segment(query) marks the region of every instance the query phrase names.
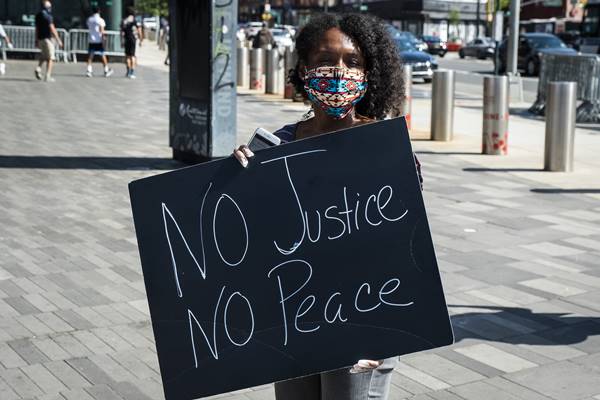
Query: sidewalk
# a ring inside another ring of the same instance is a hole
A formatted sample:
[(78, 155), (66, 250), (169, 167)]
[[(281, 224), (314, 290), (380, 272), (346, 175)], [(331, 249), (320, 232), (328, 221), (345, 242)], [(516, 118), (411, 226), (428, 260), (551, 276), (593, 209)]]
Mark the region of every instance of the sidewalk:
[[(117, 65), (114, 77), (84, 78), (85, 66), (57, 64), (54, 85), (35, 81), (32, 62), (8, 61), (7, 75), (0, 79), (0, 88), (6, 100), (0, 107), (0, 248), (0, 400), (132, 400), (163, 399), (161, 384), (127, 191), (128, 181), (182, 166), (172, 160), (168, 142), (168, 82), (166, 70), (141, 54), (137, 81), (124, 79), (125, 67)], [(572, 174), (541, 172), (544, 121), (511, 116), (509, 157), (480, 156), (481, 105), (472, 100), (459, 100), (455, 115), (455, 140), (446, 144), (414, 139), (413, 144), (423, 165), (427, 209), (457, 343), (447, 348), (406, 356), (394, 372), (390, 399), (437, 400), (525, 399), (600, 400), (600, 160), (600, 132), (593, 129), (578, 129), (576, 145), (576, 171)], [(298, 119), (307, 106), (241, 90), (238, 99), (238, 143), (244, 143), (257, 125), (273, 130)], [(416, 98), (413, 108), (415, 138), (428, 131), (429, 100)], [(271, 384), (218, 396), (230, 400), (274, 399)]]

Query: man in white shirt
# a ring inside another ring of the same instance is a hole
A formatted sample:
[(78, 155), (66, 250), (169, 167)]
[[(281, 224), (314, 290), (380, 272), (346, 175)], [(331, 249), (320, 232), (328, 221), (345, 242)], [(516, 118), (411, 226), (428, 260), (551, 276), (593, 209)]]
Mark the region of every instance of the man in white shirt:
[[(8, 48), (10, 49), (13, 47), (11, 41), (9, 37), (6, 33), (2, 25), (0, 23), (0, 49), (2, 46), (3, 39), (6, 43)], [(6, 71), (6, 65), (2, 61), (0, 58), (0, 76), (4, 75)], [(0, 55), (4, 52), (0, 51)]]
[(108, 66), (108, 60), (105, 54), (104, 44), (105, 20), (100, 15), (99, 8), (95, 5), (92, 9), (92, 15), (88, 18), (87, 23), (89, 34), (88, 59), (86, 76), (91, 77), (93, 76), (92, 62), (95, 55), (100, 55), (101, 57), (104, 68), (104, 76), (108, 77), (113, 74), (114, 71)]

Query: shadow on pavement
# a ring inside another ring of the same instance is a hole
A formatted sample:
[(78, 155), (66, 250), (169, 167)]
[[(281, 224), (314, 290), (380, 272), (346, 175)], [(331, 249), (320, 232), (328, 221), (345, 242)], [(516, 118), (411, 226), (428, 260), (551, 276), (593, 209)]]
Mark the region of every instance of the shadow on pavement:
[(569, 189), (553, 188), (534, 188), (529, 190), (532, 192), (546, 194), (571, 194), (569, 193), (576, 194), (600, 194), (600, 189), (586, 188)]
[(470, 172), (538, 172), (545, 170), (542, 168), (509, 168), (511, 167), (505, 168), (496, 168), (476, 167), (468, 167), (463, 169), (463, 171)]
[(81, 169), (104, 170), (170, 170), (180, 168), (186, 165), (174, 160), (166, 158), (138, 157), (116, 157), (72, 156), (31, 156), (9, 155), (0, 155), (0, 168), (31, 169)]
[(455, 334), (456, 342), (470, 338), (487, 340), (513, 344), (540, 345), (569, 345), (583, 342), (592, 336), (600, 335), (600, 318), (596, 317), (577, 316), (567, 313), (534, 313), (530, 309), (517, 307), (483, 306), (457, 305), (448, 304), (449, 308), (455, 307), (491, 310), (498, 312), (476, 312), (453, 315), (451, 319)]

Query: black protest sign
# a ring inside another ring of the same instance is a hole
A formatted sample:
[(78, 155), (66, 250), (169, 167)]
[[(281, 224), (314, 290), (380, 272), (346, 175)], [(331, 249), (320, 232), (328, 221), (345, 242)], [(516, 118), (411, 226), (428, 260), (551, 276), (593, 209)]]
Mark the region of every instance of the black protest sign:
[(405, 121), (396, 118), (258, 151), (246, 170), (232, 157), (135, 181), (130, 184), (131, 201), (166, 399), (190, 399), (348, 366), (360, 359), (380, 359), (451, 344), (453, 338)]

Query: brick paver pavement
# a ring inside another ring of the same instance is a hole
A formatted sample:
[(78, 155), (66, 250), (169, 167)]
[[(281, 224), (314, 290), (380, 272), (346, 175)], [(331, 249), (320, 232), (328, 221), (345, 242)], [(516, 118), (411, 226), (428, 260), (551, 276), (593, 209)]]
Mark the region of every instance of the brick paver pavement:
[[(125, 80), (120, 67), (113, 78), (83, 78), (83, 65), (58, 65), (53, 85), (34, 81), (32, 62), (8, 62), (8, 74), (0, 80), (0, 268), (0, 400), (27, 399), (62, 400), (163, 399), (162, 390), (128, 199), (127, 182), (181, 165), (170, 160), (167, 132), (167, 75), (159, 69), (140, 68), (138, 81)], [(454, 346), (404, 357), (394, 373), (391, 399), (489, 399), (600, 399), (600, 203), (593, 193), (530, 190), (540, 186), (516, 175), (486, 170), (460, 153), (433, 151), (429, 142), (415, 142), (423, 167), (427, 207), (457, 341)], [(303, 106), (246, 93), (239, 96), (240, 143), (257, 124), (272, 129), (298, 119)], [(229, 400), (273, 399), (271, 384), (219, 396)], [(269, 115), (267, 122), (258, 122), (257, 115)]]

